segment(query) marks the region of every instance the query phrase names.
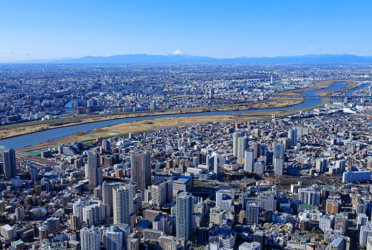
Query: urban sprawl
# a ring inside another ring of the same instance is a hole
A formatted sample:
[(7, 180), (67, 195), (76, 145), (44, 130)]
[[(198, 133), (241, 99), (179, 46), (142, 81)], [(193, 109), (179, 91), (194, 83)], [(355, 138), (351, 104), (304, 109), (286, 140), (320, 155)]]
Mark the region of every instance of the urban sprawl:
[(321, 81), (348, 81), (352, 86), (347, 90), (335, 90), (325, 94), (328, 102), (321, 106), (283, 116), (274, 115), (230, 122), (211, 122), (175, 126), (137, 133), (126, 133), (120, 136), (97, 137), (94, 141), (81, 141), (28, 151), (2, 147), (2, 159), (0, 163), (0, 239), (3, 248), (24, 249), (140, 250), (264, 250), (276, 249), (305, 250), (335, 250), (372, 249), (372, 103), (371, 66), (362, 65), (123, 65), (1, 65), (0, 70), (0, 115), (2, 126), (22, 126), (31, 121), (45, 122), (55, 119), (123, 113), (132, 114), (147, 110), (158, 111), (259, 103), (273, 96), (300, 96), (298, 89), (316, 88)]

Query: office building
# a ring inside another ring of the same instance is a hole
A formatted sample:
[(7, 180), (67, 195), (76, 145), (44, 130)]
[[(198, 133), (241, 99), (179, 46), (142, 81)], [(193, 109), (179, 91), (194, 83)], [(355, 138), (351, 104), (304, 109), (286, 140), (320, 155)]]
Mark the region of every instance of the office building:
[(122, 223), (129, 224), (130, 224), (130, 216), (133, 212), (133, 204), (134, 190), (133, 192), (134, 186), (130, 184), (128, 185), (116, 187), (113, 190), (113, 214), (114, 224)]
[(254, 151), (251, 149), (247, 149), (245, 152), (244, 169), (244, 171), (249, 172), (249, 173), (254, 172)]
[(285, 149), (284, 148), (284, 144), (276, 144), (275, 146), (274, 144), (273, 156), (274, 160), (276, 157), (284, 157), (284, 153)]
[(194, 207), (194, 198), (190, 193), (184, 192), (182, 192), (177, 195), (176, 204), (177, 208), (176, 213), (176, 237), (181, 238), (187, 240), (189, 240), (192, 235), (192, 218)]
[(171, 202), (172, 201), (173, 189), (173, 180), (171, 179), (165, 179), (161, 181), (153, 184), (152, 183), (151, 190), (152, 200), (152, 204), (161, 207), (167, 203)]
[(289, 141), (291, 146), (295, 146), (297, 143), (297, 131), (294, 129), (289, 129), (288, 131), (288, 135)]
[(38, 177), (38, 169), (35, 167), (31, 167), (30, 171), (31, 181), (36, 181)]
[(145, 151), (143, 152), (133, 152), (131, 155), (131, 176), (132, 182), (136, 182), (138, 190), (147, 189), (151, 184), (151, 155), (150, 151)]
[(246, 205), (246, 220), (247, 224), (258, 224), (259, 220), (260, 203), (255, 201), (248, 201)]
[(3, 162), (4, 174), (6, 178), (12, 178), (16, 176), (16, 165), (15, 150), (13, 149), (8, 149), (10, 150), (5, 150), (3, 153)]
[(284, 158), (282, 156), (278, 156), (274, 158), (274, 171), (275, 175), (283, 175), (284, 173)]
[(176, 180), (173, 181), (173, 200), (176, 200), (177, 194), (182, 191), (185, 192), (189, 192), (193, 187), (193, 181), (191, 176), (182, 176)]
[(20, 177), (18, 176), (14, 176), (16, 177), (12, 178), (12, 186), (15, 188), (19, 188), (21, 184), (20, 179)]
[(100, 250), (100, 234), (99, 230), (95, 229), (93, 225), (91, 228), (85, 228), (81, 229), (80, 233), (81, 245), (81, 250)]

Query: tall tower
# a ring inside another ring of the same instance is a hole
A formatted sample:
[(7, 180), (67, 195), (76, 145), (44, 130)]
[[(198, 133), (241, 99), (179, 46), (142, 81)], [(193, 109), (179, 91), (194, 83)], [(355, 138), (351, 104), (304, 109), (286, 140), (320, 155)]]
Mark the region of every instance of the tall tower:
[(4, 165), (3, 163), (4, 169), (4, 173), (6, 178), (12, 178), (16, 176), (16, 165), (15, 150), (13, 149), (8, 149), (10, 150), (5, 150), (3, 153), (3, 157)]
[(284, 173), (284, 158), (282, 156), (278, 156), (274, 158), (274, 171), (275, 175), (283, 175)]
[(132, 182), (136, 182), (138, 190), (147, 189), (151, 184), (151, 154), (148, 150), (143, 152), (133, 152), (131, 155), (131, 174)]
[(236, 158), (237, 157), (238, 147), (238, 139), (239, 137), (243, 137), (244, 133), (242, 132), (234, 132), (233, 135), (233, 154)]
[(176, 215), (176, 237), (186, 239), (184, 240), (189, 240), (192, 235), (192, 216), (194, 208), (194, 200), (193, 195), (187, 192), (182, 192), (177, 195), (176, 204), (177, 208)]
[(252, 201), (248, 201), (246, 207), (246, 218), (247, 224), (258, 224), (259, 220), (259, 216), (260, 202)]
[(95, 186), (102, 185), (102, 170), (99, 166), (99, 154), (95, 153), (93, 154), (89, 154), (88, 157), (88, 171), (89, 175), (88, 176), (90, 185)]
[(129, 224), (130, 224), (130, 216), (133, 212), (133, 185), (129, 184), (131, 185), (120, 186), (113, 189), (113, 214), (114, 224), (122, 223)]
[(255, 150), (249, 149), (245, 151), (244, 169), (244, 171), (249, 172), (254, 172), (254, 151)]
[(120, 186), (120, 183), (110, 183), (104, 182), (102, 185), (102, 198), (103, 204), (104, 204), (109, 207), (108, 208), (109, 213), (106, 215), (109, 217), (113, 216), (113, 188), (116, 187)]
[(244, 158), (245, 150), (248, 149), (248, 138), (249, 137), (246, 136), (238, 138), (238, 147), (237, 154), (238, 162), (240, 163), (244, 163)]
[(288, 136), (290, 140), (290, 144), (291, 146), (295, 146), (297, 143), (297, 131), (294, 129), (289, 129), (288, 134)]

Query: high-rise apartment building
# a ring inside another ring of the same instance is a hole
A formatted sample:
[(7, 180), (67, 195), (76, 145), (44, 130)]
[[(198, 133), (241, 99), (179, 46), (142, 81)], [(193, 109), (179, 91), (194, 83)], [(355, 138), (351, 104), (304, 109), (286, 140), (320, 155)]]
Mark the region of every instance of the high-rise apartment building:
[(74, 215), (78, 215), (79, 216), (81, 221), (82, 221), (83, 217), (83, 209), (85, 206), (85, 202), (80, 199), (79, 200), (73, 203), (73, 213)]
[(108, 228), (104, 229), (103, 230), (102, 235), (103, 245), (106, 250), (122, 250), (125, 245), (126, 245), (126, 241), (130, 232), (130, 228), (129, 225), (125, 224), (116, 224), (118, 225), (113, 225)]
[(102, 170), (99, 166), (100, 155), (95, 153), (93, 154), (89, 154), (88, 157), (88, 173), (89, 183), (90, 185), (95, 186), (102, 185), (102, 178), (103, 180), (102, 174)]
[(106, 206), (101, 202), (98, 204), (94, 204), (87, 206), (83, 208), (83, 221), (87, 223), (88, 225), (92, 225), (97, 222), (101, 222), (105, 220), (106, 218)]
[(81, 222), (80, 217), (81, 216), (77, 215), (74, 214), (70, 216), (70, 228), (73, 230), (80, 230), (81, 228)]
[(192, 235), (192, 218), (194, 207), (194, 200), (193, 196), (189, 193), (185, 192), (182, 192), (177, 195), (176, 204), (177, 208), (176, 213), (176, 237), (181, 238), (187, 240), (189, 240)]
[(111, 183), (103, 182), (102, 187), (102, 200), (104, 205), (108, 206), (108, 212), (107, 216), (113, 216), (113, 188), (116, 187), (120, 186), (120, 183)]
[(114, 224), (122, 223), (129, 224), (130, 224), (130, 216), (133, 212), (133, 201), (134, 193), (133, 189), (134, 189), (133, 185), (130, 184), (128, 185), (116, 187), (113, 190), (113, 214)]
[(143, 152), (133, 152), (131, 155), (131, 174), (132, 182), (136, 182), (138, 190), (147, 189), (151, 184), (151, 154), (148, 150)]
[(81, 245), (81, 250), (100, 250), (100, 235), (99, 230), (95, 229), (93, 225), (91, 228), (85, 228), (81, 229), (80, 233)]
[(247, 149), (245, 152), (244, 169), (244, 171), (249, 172), (254, 172), (254, 168), (253, 170), (254, 164), (254, 151), (251, 149)]
[(254, 159), (257, 160), (261, 154), (261, 146), (260, 144), (255, 142), (255, 143), (252, 144), (252, 148), (254, 152)]
[(309, 188), (303, 188), (299, 189), (299, 200), (304, 204), (318, 206), (320, 202), (320, 192), (311, 187), (307, 187)]
[(244, 133), (242, 132), (234, 132), (233, 135), (233, 154), (236, 158), (237, 157), (238, 147), (238, 138), (243, 137), (244, 135)]
[(257, 224), (259, 221), (259, 215), (260, 203), (255, 201), (248, 201), (246, 207), (246, 218), (247, 224)]
[(321, 159), (317, 159), (316, 162), (316, 169), (318, 173), (324, 173), (326, 171), (327, 167), (328, 164), (327, 159), (323, 158), (319, 158)]
[(248, 137), (244, 136), (245, 137), (239, 137), (238, 140), (238, 145), (237, 154), (238, 162), (242, 164), (244, 161), (245, 152), (248, 148)]
[(156, 103), (157, 102), (154, 101), (150, 102), (150, 110), (156, 110), (157, 106), (156, 107)]
[(234, 192), (229, 190), (220, 190), (216, 192), (216, 208), (220, 209), (229, 210), (227, 209), (234, 210)]
[(152, 201), (153, 205), (155, 205), (161, 207), (165, 204), (170, 202), (172, 201), (173, 189), (173, 179), (165, 179), (161, 181), (153, 184), (152, 183), (151, 189)]

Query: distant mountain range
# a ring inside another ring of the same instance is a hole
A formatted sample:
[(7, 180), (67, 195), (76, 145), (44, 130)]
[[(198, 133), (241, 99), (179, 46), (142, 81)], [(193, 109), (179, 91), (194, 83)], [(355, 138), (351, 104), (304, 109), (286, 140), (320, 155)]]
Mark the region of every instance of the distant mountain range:
[(334, 55), (323, 54), (323, 55), (284, 56), (278, 57), (243, 57), (219, 59), (210, 57), (205, 57), (188, 55), (181, 51), (176, 51), (175, 53), (168, 55), (129, 54), (127, 55), (116, 55), (105, 57), (98, 57), (88, 56), (81, 58), (67, 58), (52, 60), (33, 60), (13, 62), (10, 63), (35, 64), (198, 64), (202, 63), (223, 64), (355, 64), (353, 63), (362, 64), (372, 64), (372, 56), (358, 56), (346, 54)]

